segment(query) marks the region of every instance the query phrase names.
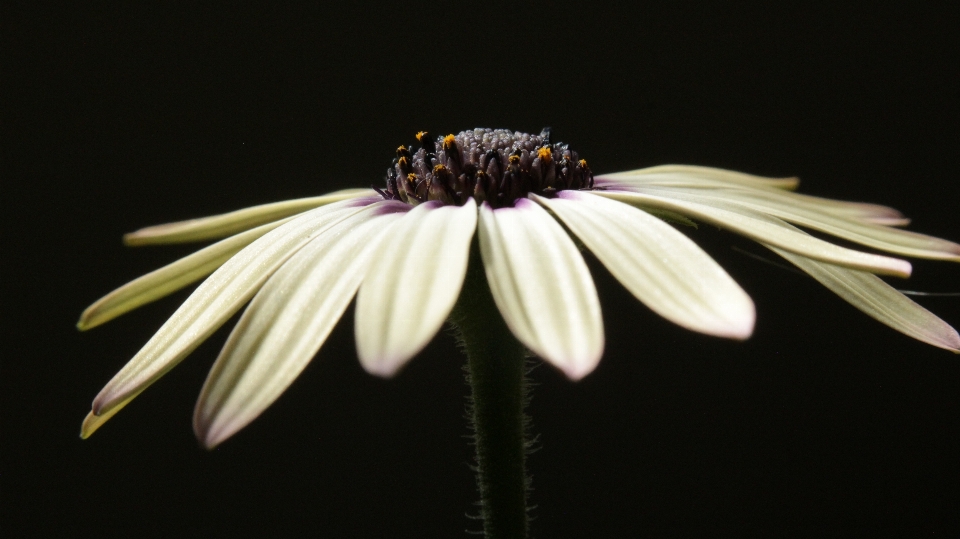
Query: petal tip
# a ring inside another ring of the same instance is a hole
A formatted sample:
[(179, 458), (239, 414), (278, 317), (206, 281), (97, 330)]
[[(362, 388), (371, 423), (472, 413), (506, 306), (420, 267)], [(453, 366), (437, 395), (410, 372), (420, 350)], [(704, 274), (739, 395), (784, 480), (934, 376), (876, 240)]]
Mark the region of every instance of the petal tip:
[(93, 412), (89, 412), (82, 422), (80, 434), (80, 438), (84, 440), (88, 439), (99, 427), (103, 423), (98, 416), (94, 415)]
[(218, 422), (216, 418), (204, 417), (198, 408), (195, 414), (193, 422), (193, 429), (196, 437), (201, 446), (207, 450), (213, 450), (223, 442), (237, 432), (240, 427), (232, 427), (231, 423), (222, 421)]
[(749, 305), (749, 310), (742, 313), (740, 316), (733, 319), (728, 327), (728, 332), (725, 336), (732, 339), (740, 341), (744, 341), (750, 338), (754, 332), (756, 320), (756, 312), (754, 303), (748, 299)]
[(956, 354), (960, 354), (960, 336), (954, 328), (948, 326), (951, 331), (947, 335), (945, 346), (943, 348)]
[(95, 411), (89, 412), (82, 423), (80, 437), (82, 439), (87, 439), (118, 412), (123, 406), (121, 405), (103, 414), (99, 414)]
[(211, 451), (217, 448), (221, 443), (227, 439), (230, 435), (217, 436), (212, 432), (208, 432), (204, 433), (198, 433), (197, 438), (201, 446), (206, 450)]
[(411, 358), (404, 356), (378, 356), (374, 357), (360, 357), (361, 365), (368, 374), (382, 378), (387, 379), (394, 377), (409, 360)]
[(581, 380), (594, 371), (600, 361), (596, 361), (584, 362), (581, 364), (578, 363), (565, 365), (558, 368), (572, 381), (576, 382)]
[(143, 232), (148, 229), (142, 229), (134, 232), (127, 233), (122, 236), (122, 245), (129, 247), (135, 247), (147, 245), (151, 243), (150, 241), (151, 235), (149, 232)]
[(84, 331), (99, 326), (110, 319), (105, 320), (97, 317), (103, 300), (101, 299), (87, 307), (81, 314), (76, 324), (77, 330)]
[(589, 351), (556, 357), (551, 357), (548, 355), (540, 355), (543, 359), (557, 368), (572, 381), (578, 381), (584, 378), (593, 372), (597, 367), (603, 354), (603, 346), (601, 343), (599, 350)]

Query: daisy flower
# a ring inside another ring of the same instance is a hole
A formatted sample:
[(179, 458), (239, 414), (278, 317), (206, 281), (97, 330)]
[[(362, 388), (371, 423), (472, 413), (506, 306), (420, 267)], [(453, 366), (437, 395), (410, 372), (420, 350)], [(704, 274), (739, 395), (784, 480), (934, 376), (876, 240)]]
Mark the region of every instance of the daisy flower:
[(707, 167), (668, 165), (596, 176), (568, 145), (550, 140), (549, 129), (538, 135), (503, 130), (475, 129), (432, 141), (421, 131), (418, 151), (399, 146), (384, 189), (355, 189), (248, 208), (221, 215), (145, 228), (124, 236), (128, 246), (220, 240), (127, 284), (98, 300), (83, 313), (77, 327), (86, 330), (207, 277), (161, 328), (97, 396), (81, 430), (85, 438), (179, 362), (249, 301), (210, 373), (196, 407), (195, 430), (205, 446), (213, 447), (252, 421), (285, 390), (313, 357), (356, 295), (356, 344), (361, 365), (370, 373), (389, 378), (428, 344), (451, 314), (463, 285), (474, 237), (494, 302), (510, 331), (528, 350), (576, 380), (592, 372), (602, 355), (604, 343), (601, 307), (578, 242), (595, 256), (634, 296), (662, 317), (693, 331), (738, 340), (751, 336), (756, 313), (749, 295), (708, 255), (670, 223), (708, 223), (755, 240), (791, 262), (863, 312), (913, 338), (958, 353), (960, 338), (953, 328), (876, 276), (908, 277), (912, 266), (903, 259), (843, 247), (808, 234), (795, 225), (894, 255), (960, 262), (960, 244), (896, 228), (909, 223), (900, 212), (886, 206), (838, 201), (794, 193), (797, 178), (768, 178)]

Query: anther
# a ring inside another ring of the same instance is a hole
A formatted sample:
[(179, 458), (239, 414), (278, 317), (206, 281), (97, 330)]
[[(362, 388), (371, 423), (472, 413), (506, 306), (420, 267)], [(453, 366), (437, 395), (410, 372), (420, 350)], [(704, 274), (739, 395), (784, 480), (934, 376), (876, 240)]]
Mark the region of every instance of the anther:
[(397, 159), (397, 165), (402, 175), (407, 175), (413, 172), (412, 171), (409, 156), (402, 156)]
[(553, 154), (551, 146), (543, 146), (537, 149), (537, 156), (533, 161), (530, 168), (531, 177), (534, 184), (532, 187), (535, 191), (546, 188), (553, 188), (555, 183), (556, 169), (553, 162)]
[(407, 198), (408, 203), (413, 203), (416, 201), (422, 201), (417, 197), (416, 190), (416, 186), (417, 178), (415, 174), (411, 173), (405, 176), (403, 180), (398, 180), (398, 182), (402, 184), (400, 188)]
[(461, 174), (462, 166), (460, 150), (457, 144), (455, 136), (452, 134), (448, 134), (443, 140), (442, 145), (442, 149), (447, 158), (447, 164), (451, 169), (453, 175), (457, 177)]
[(548, 164), (552, 163), (553, 156), (552, 155), (552, 149), (548, 146), (544, 146), (540, 148), (539, 147), (537, 156), (541, 161), (541, 163)]
[(451, 190), (455, 181), (455, 178), (451, 172), (450, 169), (441, 164), (437, 164), (433, 170), (433, 175), (435, 180), (439, 181), (446, 190)]
[(594, 179), (591, 171), (587, 164), (587, 162), (584, 158), (578, 161), (577, 170), (580, 174), (581, 180), (581, 188), (588, 188), (592, 189), (594, 186)]
[(443, 138), (442, 147), (444, 151), (448, 151), (457, 147), (455, 135), (450, 134)]
[(428, 182), (428, 200), (439, 200), (447, 204), (455, 203), (456, 196), (452, 187), (453, 177), (449, 169), (441, 164), (439, 164), (434, 167), (432, 180)]
[(428, 136), (428, 132), (424, 131), (419, 131), (416, 135), (417, 140), (419, 141), (424, 151), (428, 153), (432, 153), (435, 149), (432, 145)]

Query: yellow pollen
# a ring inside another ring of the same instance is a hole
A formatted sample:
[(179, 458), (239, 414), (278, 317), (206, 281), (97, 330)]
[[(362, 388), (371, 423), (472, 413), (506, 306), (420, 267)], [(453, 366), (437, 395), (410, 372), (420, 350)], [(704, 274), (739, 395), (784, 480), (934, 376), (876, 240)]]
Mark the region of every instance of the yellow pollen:
[(407, 150), (406, 146), (402, 145), (398, 147), (396, 151), (399, 153), (400, 152), (406, 152)]
[(581, 167), (586, 168), (587, 166), (587, 161), (584, 159), (582, 159), (578, 162)]
[(425, 137), (429, 134), (425, 131), (421, 131), (416, 134), (417, 141), (423, 142)]
[(405, 156), (401, 156), (398, 160), (398, 164), (404, 169), (407, 165), (409, 160)]
[(520, 159), (520, 157), (516, 155), (513, 155), (509, 156), (509, 161), (512, 163), (518, 163)]
[(446, 167), (445, 166), (441, 164), (436, 164), (433, 170), (434, 174), (435, 174), (446, 171)]
[(552, 161), (552, 150), (548, 147), (541, 147), (538, 151), (538, 158), (542, 161), (540, 162), (548, 163)]
[(416, 174), (412, 173), (409, 173), (406, 178), (408, 182), (413, 183), (417, 178)]
[(446, 150), (456, 147), (456, 142), (454, 134), (449, 134), (444, 138), (443, 143), (443, 149)]

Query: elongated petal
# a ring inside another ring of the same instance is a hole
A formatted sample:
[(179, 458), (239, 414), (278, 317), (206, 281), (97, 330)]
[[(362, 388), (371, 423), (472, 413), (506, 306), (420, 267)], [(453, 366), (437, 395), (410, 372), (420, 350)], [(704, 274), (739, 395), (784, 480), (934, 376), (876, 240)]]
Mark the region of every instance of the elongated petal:
[(812, 196), (765, 186), (756, 186), (736, 185), (705, 178), (693, 180), (678, 179), (673, 175), (647, 175), (634, 177), (610, 179), (602, 177), (597, 179), (597, 185), (610, 189), (637, 190), (644, 191), (657, 188), (663, 189), (694, 190), (701, 193), (718, 193), (728, 195), (747, 196), (758, 201), (767, 201), (805, 209), (830, 215), (890, 226), (905, 226), (911, 221), (896, 209), (876, 204), (844, 201)]
[(118, 288), (95, 302), (83, 312), (77, 325), (78, 329), (85, 330), (93, 328), (141, 306), (166, 296), (210, 274), (243, 248), (258, 238), (292, 219), (289, 218), (272, 222), (233, 236), (202, 249), (190, 255), (140, 277)]
[(771, 222), (771, 217), (747, 208), (716, 200), (709, 205), (671, 197), (624, 191), (598, 191), (597, 194), (640, 207), (664, 208), (735, 232), (760, 242), (776, 246), (791, 252), (822, 261), (856, 269), (902, 277), (908, 277), (911, 271), (910, 263), (903, 260), (847, 249)]
[(438, 206), (430, 202), (422, 204), (410, 212), (390, 231), (391, 241), (385, 244), (358, 293), (355, 323), (357, 349), (361, 363), (368, 372), (382, 376), (391, 376), (411, 358), (425, 347), (442, 326), (458, 298), (466, 271), (471, 239), (476, 229), (477, 205), (470, 199), (463, 207)]
[(205, 280), (146, 344), (114, 377), (94, 399), (93, 414), (103, 415), (128, 397), (143, 390), (172, 368), (246, 303), (274, 271), (308, 241), (336, 223), (364, 210), (350, 205), (350, 200), (333, 205), (317, 208), (266, 234), (239, 252)]
[(518, 340), (539, 356), (558, 367), (571, 379), (580, 379), (595, 368), (602, 354), (604, 341), (602, 319), (597, 293), (585, 262), (564, 230), (549, 214), (533, 201), (518, 200), (515, 207), (493, 210), (485, 202), (481, 207), (478, 227), (481, 252), (486, 274), (493, 297), (506, 323)]
[[(207, 378), (195, 409), (194, 430), (205, 447), (212, 448), (251, 422), (281, 395), (316, 354), (350, 302), (367, 273), (371, 257), (382, 239), (387, 237), (386, 229), (401, 216), (397, 213), (382, 215), (368, 212), (337, 224), (305, 246), (271, 277), (254, 299), (236, 326)], [(408, 207), (401, 208), (394, 206), (392, 211), (405, 211)]]
[(321, 196), (290, 200), (256, 206), (218, 215), (147, 227), (124, 235), (124, 243), (131, 246), (195, 242), (226, 237), (263, 224), (303, 212), (321, 206), (353, 198), (375, 196), (375, 191), (368, 189), (347, 189)]
[(796, 189), (799, 184), (799, 179), (795, 177), (779, 178), (772, 178), (759, 176), (723, 169), (700, 166), (668, 164), (622, 172), (599, 175), (596, 179), (607, 180), (625, 180), (636, 179), (640, 181), (665, 185), (686, 186), (697, 187), (705, 181), (712, 181), (727, 185), (735, 185), (753, 187), (771, 187), (788, 190)]
[(745, 339), (752, 335), (755, 319), (755, 310), (752, 300), (716, 262), (691, 240), (663, 221), (631, 206), (590, 194), (573, 191), (561, 191), (557, 199), (534, 198), (554, 212), (583, 242), (621, 283), (652, 310), (676, 324), (691, 330), (722, 337)]
[(672, 197), (710, 205), (718, 201), (733, 204), (822, 232), (877, 249), (904, 256), (951, 261), (960, 261), (960, 244), (934, 237), (913, 232), (835, 216), (800, 205), (786, 203), (783, 201), (755, 198), (751, 192), (715, 191), (705, 192), (686, 189), (655, 189), (646, 192), (656, 195)]
[(871, 203), (844, 201), (773, 189), (753, 189), (749, 190), (735, 190), (746, 193), (750, 198), (760, 201), (767, 201), (784, 204), (812, 211), (889, 226), (905, 226), (910, 223), (910, 219), (905, 217), (900, 211), (890, 207)]
[(810, 275), (850, 304), (877, 320), (902, 333), (926, 343), (955, 352), (960, 354), (960, 337), (955, 329), (932, 313), (916, 303), (873, 274), (823, 263), (770, 246), (768, 247)]

